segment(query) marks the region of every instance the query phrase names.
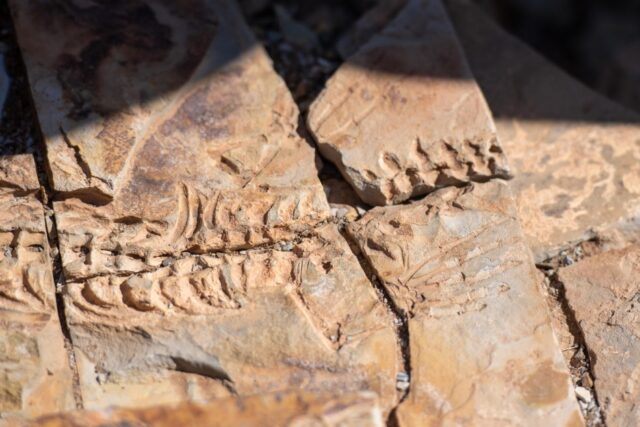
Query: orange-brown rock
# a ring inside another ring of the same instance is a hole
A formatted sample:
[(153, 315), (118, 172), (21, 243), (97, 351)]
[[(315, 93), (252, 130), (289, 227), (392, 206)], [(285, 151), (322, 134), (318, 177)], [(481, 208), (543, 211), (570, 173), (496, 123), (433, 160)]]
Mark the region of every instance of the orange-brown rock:
[(509, 175), (488, 107), (470, 72), (454, 31), (439, 0), (412, 0), (380, 34), (375, 36), (344, 64), (328, 82), (326, 88), (310, 108), (308, 121), (321, 153), (335, 164), (364, 202), (374, 205), (397, 203), (444, 186)]
[(348, 394), (330, 394), (290, 393), (280, 394), (257, 395), (243, 398), (230, 398), (217, 400), (206, 405), (190, 404), (183, 404), (176, 406), (162, 406), (143, 409), (112, 409), (96, 412), (86, 411), (46, 416), (25, 425), (31, 427), (119, 427), (126, 425), (157, 427), (191, 426), (228, 427), (235, 426), (250, 427), (254, 426), (287, 427), (301, 426), (310, 427), (357, 427), (361, 426), (382, 427), (384, 424), (376, 396), (370, 393)]
[(400, 426), (496, 425), (581, 425), (582, 421), (567, 369), (553, 333), (544, 300), (537, 285), (536, 270), (517, 221), (515, 204), (505, 182), (496, 180), (487, 183), (438, 190), (422, 200), (406, 205), (374, 208), (349, 227), (349, 231), (393, 300), (408, 316), (411, 363), (411, 381), (408, 397), (400, 405), (396, 413)]
[[(64, 201), (56, 206), (65, 268), (76, 268), (77, 262), (89, 264), (81, 274), (101, 274), (101, 267), (86, 259), (85, 254), (98, 260), (100, 251), (143, 257), (192, 251), (205, 251), (241, 248), (288, 238), (328, 217), (329, 211), (317, 174), (313, 149), (296, 134), (298, 111), (286, 87), (273, 70), (266, 54), (257, 44), (231, 0), (178, 1), (138, 0), (117, 7), (107, 4), (83, 7), (72, 2), (52, 2), (44, 0), (32, 2), (11, 1), (21, 48), (25, 59), (40, 122), (45, 138), (53, 188)], [(48, 32), (35, 30), (45, 25)]]
[(502, 30), (467, 0), (451, 0), (446, 3), (473, 72), (493, 112), (500, 137), (514, 175), (511, 185), (518, 205), (518, 212), (524, 232), (538, 262), (555, 255), (569, 244), (597, 236), (607, 236), (612, 228), (637, 239), (640, 220), (640, 147), (638, 136), (640, 132), (640, 118), (579, 83), (519, 41)]
[(640, 410), (638, 403), (640, 396), (640, 319), (639, 306), (640, 246), (635, 245), (621, 250), (610, 251), (584, 259), (573, 265), (560, 269), (559, 276), (565, 287), (567, 300), (583, 332), (591, 358), (595, 387), (600, 404), (605, 414), (607, 425), (618, 426), (626, 426), (637, 425), (640, 421)]
[(327, 225), (307, 238), (273, 248), (214, 255), (185, 254), (144, 273), (104, 275), (68, 282), (65, 300), (67, 316), (77, 354), (82, 392), (86, 407), (93, 408), (111, 404), (137, 406), (184, 400), (204, 400), (233, 393), (246, 394), (292, 388), (340, 391), (372, 389), (382, 397), (383, 406), (387, 411), (396, 400), (395, 380), (400, 364), (392, 318), (379, 300), (348, 246), (333, 225)]
[(27, 155), (0, 158), (0, 423), (13, 417), (36, 416), (51, 412), (71, 409), (75, 407), (72, 385), (73, 376), (68, 363), (68, 358), (56, 309), (55, 292), (45, 224), (43, 207), (34, 194), (39, 188), (33, 157)]
[[(64, 292), (65, 310), (78, 364), (80, 387), (85, 408), (98, 408), (110, 405), (141, 406), (290, 389), (345, 391), (374, 389), (387, 413), (397, 401), (395, 381), (400, 361), (393, 320), (335, 226), (321, 224), (332, 215), (317, 173), (314, 150), (297, 135), (298, 111), (288, 91), (273, 69), (265, 51), (256, 44), (232, 0), (179, 1), (137, 0), (115, 8), (108, 4), (79, 5), (73, 2), (11, 2), (47, 147), (47, 158), (58, 200), (54, 205), (66, 282)], [(33, 29), (44, 25), (50, 29), (46, 35)]]

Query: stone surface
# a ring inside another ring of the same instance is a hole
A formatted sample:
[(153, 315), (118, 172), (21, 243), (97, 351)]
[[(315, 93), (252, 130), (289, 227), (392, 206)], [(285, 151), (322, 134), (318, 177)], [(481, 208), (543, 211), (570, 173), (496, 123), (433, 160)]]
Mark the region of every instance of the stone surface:
[(349, 226), (349, 231), (396, 304), (408, 314), (411, 361), (411, 383), (408, 397), (397, 409), (400, 426), (459, 425), (583, 425), (567, 369), (553, 333), (546, 307), (537, 282), (536, 270), (517, 221), (515, 205), (505, 181), (495, 180), (485, 184), (475, 184), (462, 188), (441, 189), (420, 201), (408, 205), (374, 208), (359, 221)]
[(85, 407), (93, 408), (111, 404), (132, 406), (192, 399), (197, 401), (235, 393), (242, 395), (291, 388), (339, 391), (371, 389), (381, 396), (386, 411), (396, 402), (395, 379), (400, 363), (392, 317), (381, 303), (347, 244), (333, 225), (326, 225), (307, 238), (275, 248), (214, 255), (187, 254), (167, 261), (145, 273), (99, 275), (91, 279), (68, 280), (65, 306), (76, 352)]
[[(257, 45), (231, 0), (203, 0), (166, 3), (158, 0), (139, 0), (114, 8), (105, 3), (82, 7), (72, 2), (55, 3), (43, 0), (31, 2), (11, 1), (16, 27), (47, 147), (47, 157), (56, 198), (66, 200), (56, 205), (65, 268), (84, 257), (73, 253), (83, 238), (92, 241), (89, 250), (111, 251), (120, 243), (119, 253), (142, 252), (147, 256), (191, 250), (206, 251), (247, 247), (288, 237), (328, 217), (329, 211), (314, 161), (314, 150), (297, 135), (298, 112), (284, 84), (275, 73), (264, 50)], [(82, 228), (74, 223), (76, 217), (92, 223), (90, 231)], [(43, 25), (51, 29), (45, 33), (34, 29)]]
[(392, 22), (379, 34), (374, 37), (343, 65), (328, 82), (326, 88), (310, 108), (308, 122), (322, 154), (338, 167), (363, 201), (372, 205), (397, 203), (444, 186), (508, 175), (508, 170), (487, 105), (469, 70), (453, 29), (440, 2), (433, 0), (411, 0)]
[(56, 309), (55, 292), (44, 220), (44, 209), (35, 194), (39, 187), (33, 159), (30, 155), (19, 155), (0, 159), (0, 423), (15, 416), (35, 416), (50, 412), (75, 408), (71, 372)]
[[(335, 226), (321, 224), (332, 215), (318, 175), (314, 150), (297, 135), (298, 112), (291, 96), (246, 26), (234, 2), (227, 0), (170, 1), (134, 1), (117, 8), (99, 2), (81, 6), (73, 2), (11, 2), (47, 148), (47, 158), (57, 199), (54, 205), (65, 281), (65, 310), (76, 354), (81, 393), (86, 409), (112, 405), (141, 406), (290, 389), (345, 391), (375, 390), (387, 413), (398, 400), (394, 384), (400, 360), (393, 316), (382, 303)], [(33, 28), (44, 25), (51, 29), (45, 34)]]
[(33, 427), (119, 427), (126, 425), (157, 427), (194, 426), (225, 427), (229, 426), (248, 427), (252, 426), (293, 427), (356, 427), (363, 426), (380, 427), (384, 426), (381, 413), (375, 395), (365, 393), (341, 395), (316, 395), (308, 393), (292, 393), (288, 394), (259, 395), (243, 398), (220, 399), (206, 405), (184, 404), (175, 407), (165, 406), (134, 410), (117, 409), (94, 412), (88, 411), (46, 416), (26, 425)]
[(607, 425), (616, 426), (637, 425), (640, 421), (640, 410), (638, 403), (640, 396), (640, 335), (638, 306), (640, 263), (640, 246), (635, 245), (624, 249), (607, 252), (584, 259), (573, 265), (560, 269), (559, 278), (565, 287), (567, 300), (584, 334), (586, 344), (590, 353), (595, 381), (595, 387), (600, 404), (605, 413)]
[(347, 59), (372, 37), (388, 24), (391, 19), (398, 13), (407, 2), (407, 0), (379, 0), (357, 20), (355, 24), (341, 37), (337, 44), (337, 49), (343, 59)]
[(451, 0), (446, 3), (473, 72), (493, 112), (500, 137), (515, 177), (511, 185), (517, 201), (519, 217), (536, 261), (547, 259), (573, 243), (607, 233), (614, 227), (631, 236), (638, 235), (640, 220), (640, 118), (577, 82), (524, 44), (500, 29), (469, 2), (462, 0)]

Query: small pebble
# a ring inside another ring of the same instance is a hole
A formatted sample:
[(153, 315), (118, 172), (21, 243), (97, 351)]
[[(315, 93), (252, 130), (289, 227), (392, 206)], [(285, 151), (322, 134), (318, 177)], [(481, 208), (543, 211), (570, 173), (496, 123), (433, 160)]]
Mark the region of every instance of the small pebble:
[(592, 399), (591, 393), (585, 388), (581, 386), (576, 386), (575, 389), (575, 393), (578, 399), (583, 402), (588, 403), (590, 403)]

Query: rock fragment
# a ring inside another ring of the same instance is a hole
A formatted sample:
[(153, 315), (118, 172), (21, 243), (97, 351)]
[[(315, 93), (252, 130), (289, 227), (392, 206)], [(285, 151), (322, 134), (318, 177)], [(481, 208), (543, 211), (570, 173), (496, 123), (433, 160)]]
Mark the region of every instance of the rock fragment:
[(432, 0), (412, 0), (381, 33), (375, 36), (342, 66), (328, 82), (326, 88), (310, 108), (308, 122), (321, 153), (335, 164), (363, 201), (373, 206), (397, 203), (444, 186), (509, 175), (488, 107), (470, 72), (454, 31), (440, 2)]
[(227, 427), (231, 426), (256, 427), (268, 425), (274, 427), (298, 426), (351, 427), (367, 426), (376, 427), (384, 426), (376, 396), (369, 393), (349, 394), (319, 395), (308, 393), (289, 393), (285, 394), (258, 395), (242, 398), (234, 398), (220, 399), (204, 405), (186, 403), (173, 407), (161, 406), (142, 409), (115, 409), (107, 411), (94, 412), (86, 411), (45, 416), (27, 425), (31, 427), (119, 427), (125, 425), (164, 427), (203, 425), (214, 427)]
[(247, 250), (242, 253), (210, 255), (186, 255), (166, 267), (156, 267), (145, 273), (100, 275), (92, 278), (68, 281), (65, 299), (67, 317), (76, 350), (85, 407), (96, 408), (107, 405), (139, 406), (185, 400), (200, 401), (236, 393), (243, 395), (294, 388), (331, 391), (374, 390), (381, 396), (383, 408), (388, 411), (396, 401), (395, 379), (401, 363), (392, 318), (380, 301), (347, 244), (332, 224), (319, 229), (315, 235), (282, 249)]
[(500, 139), (515, 177), (511, 182), (524, 232), (537, 262), (550, 258), (572, 244), (594, 237), (606, 237), (614, 229), (623, 233), (627, 239), (637, 240), (640, 221), (640, 170), (640, 117), (628, 111), (579, 83), (524, 44), (502, 30), (470, 2), (463, 0), (450, 0), (446, 3), (472, 70), (494, 115)]
[(35, 165), (30, 154), (0, 158), (0, 424), (15, 417), (37, 416), (50, 412), (74, 409), (75, 405), (72, 383), (73, 375), (70, 368), (56, 309), (55, 290), (42, 204), (37, 199), (35, 193), (39, 188)]
[(419, 201), (406, 205), (374, 208), (358, 221), (349, 225), (349, 231), (395, 303), (408, 316), (411, 366), (409, 395), (396, 410), (400, 426), (460, 425), (582, 425), (582, 420), (566, 366), (554, 336), (543, 298), (537, 285), (536, 270), (517, 221), (515, 205), (505, 181), (495, 180), (488, 183), (439, 190)]
[(595, 380), (594, 385), (600, 405), (604, 412), (608, 425), (636, 425), (640, 420), (640, 410), (637, 404), (640, 398), (639, 372), (640, 360), (640, 338), (638, 325), (640, 301), (638, 300), (640, 289), (638, 278), (640, 271), (640, 246), (634, 245), (624, 249), (605, 252), (582, 260), (570, 266), (559, 269), (559, 278), (565, 287), (567, 300), (584, 334), (586, 346), (589, 350)]
[[(297, 134), (298, 112), (289, 92), (252, 36), (232, 0), (201, 0), (186, 2), (139, 0), (117, 6), (93, 3), (87, 7), (70, 2), (10, 2), (47, 146), (47, 155), (57, 199), (54, 205), (66, 282), (64, 292), (65, 310), (77, 358), (82, 396), (87, 409), (114, 405), (143, 406), (292, 389), (341, 391), (372, 390), (379, 394), (384, 412), (389, 412), (399, 397), (394, 384), (401, 363), (393, 320), (335, 226), (321, 224), (332, 215), (318, 175), (314, 150)], [(34, 31), (45, 22), (49, 32)]]
[[(164, 2), (152, 0), (139, 0), (115, 8), (108, 4), (91, 6), (89, 10), (71, 3), (31, 2), (11, 2), (19, 41), (24, 56), (45, 141), (53, 188), (61, 202), (56, 207), (60, 230), (65, 269), (85, 253), (75, 245), (84, 238), (91, 240), (90, 250), (129, 252), (132, 245), (144, 257), (190, 250), (206, 251), (236, 249), (293, 237), (299, 231), (315, 225), (329, 216), (329, 209), (318, 178), (314, 150), (297, 135), (298, 111), (285, 85), (275, 73), (264, 50), (258, 46), (231, 0), (200, 0), (193, 2)], [(33, 28), (42, 24), (53, 30), (44, 33)]]

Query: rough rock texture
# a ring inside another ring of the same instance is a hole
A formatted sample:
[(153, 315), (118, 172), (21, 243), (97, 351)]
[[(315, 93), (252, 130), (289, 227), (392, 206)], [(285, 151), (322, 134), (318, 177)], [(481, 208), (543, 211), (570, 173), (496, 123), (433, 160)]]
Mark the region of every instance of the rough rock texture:
[(638, 312), (640, 286), (638, 280), (640, 273), (640, 246), (635, 245), (621, 250), (606, 252), (583, 260), (568, 267), (560, 269), (559, 276), (565, 287), (568, 301), (584, 334), (591, 356), (595, 378), (595, 386), (600, 404), (605, 413), (607, 424), (611, 426), (630, 426), (640, 424), (640, 408), (638, 404), (640, 397), (640, 331), (638, 323), (640, 316)]
[(65, 300), (67, 315), (77, 354), (84, 401), (87, 407), (98, 407), (106, 404), (143, 405), (160, 401), (201, 400), (236, 392), (241, 395), (293, 387), (316, 390), (337, 390), (372, 389), (379, 393), (387, 410), (396, 401), (395, 378), (400, 364), (392, 318), (381, 303), (348, 246), (332, 224), (317, 230), (317, 235), (272, 249), (244, 251), (240, 253), (212, 255), (183, 255), (144, 273), (103, 275), (88, 279), (69, 280)]
[[(115, 9), (106, 4), (83, 8), (70, 1), (46, 8), (47, 2), (11, 2), (47, 146), (47, 159), (59, 200), (54, 203), (65, 281), (65, 310), (75, 350), (84, 405), (89, 409), (112, 405), (139, 406), (290, 389), (345, 391), (372, 389), (380, 395), (386, 412), (398, 401), (394, 382), (401, 363), (392, 315), (383, 304), (334, 225), (321, 225), (331, 214), (317, 171), (313, 149), (297, 135), (298, 112), (283, 82), (277, 77), (263, 49), (258, 47), (231, 0), (165, 2), (136, 1)], [(51, 30), (45, 36), (32, 28), (46, 19)]]
[(412, 0), (382, 32), (374, 37), (343, 65), (328, 82), (326, 88), (310, 108), (308, 122), (322, 154), (334, 163), (353, 186), (362, 200), (372, 205), (381, 205), (401, 202), (411, 197), (424, 194), (444, 186), (508, 175), (506, 164), (487, 105), (469, 70), (453, 29), (440, 2), (435, 0)]
[[(91, 240), (91, 249), (111, 250), (120, 243), (122, 254), (128, 254), (132, 245), (147, 256), (191, 250), (215, 250), (245, 247), (286, 238), (328, 217), (328, 208), (314, 165), (314, 152), (297, 134), (298, 112), (284, 84), (273, 71), (266, 53), (258, 47), (231, 0), (209, 0), (170, 2), (138, 0), (114, 9), (107, 3), (84, 8), (67, 1), (53, 4), (45, 0), (31, 2), (11, 1), (17, 29), (46, 143), (54, 190), (63, 198), (78, 198), (59, 203), (56, 210), (60, 227), (65, 269), (76, 260), (76, 243), (85, 238)], [(78, 217), (93, 223), (91, 232), (67, 225)], [(34, 30), (44, 24), (51, 31)]]
[(55, 292), (44, 220), (44, 209), (35, 194), (39, 187), (33, 159), (29, 154), (0, 158), (0, 422), (13, 416), (35, 416), (50, 412), (75, 408), (72, 386), (73, 375), (69, 367), (61, 329), (56, 309)]
[(582, 421), (567, 370), (553, 333), (545, 304), (537, 284), (536, 269), (517, 222), (515, 204), (504, 181), (496, 180), (488, 183), (439, 190), (420, 201), (407, 205), (372, 209), (360, 220), (350, 226), (349, 230), (397, 306), (408, 314), (411, 361), (411, 385), (408, 397), (398, 408), (397, 415), (400, 426), (458, 425), (581, 425)]
[(613, 226), (628, 234), (637, 233), (640, 219), (640, 118), (585, 87), (493, 23), (476, 7), (464, 0), (449, 0), (447, 5), (473, 72), (493, 112), (500, 137), (515, 177), (511, 183), (523, 229), (537, 262), (551, 257), (570, 244), (605, 233)]
[(258, 395), (244, 398), (231, 398), (218, 400), (206, 405), (184, 404), (175, 407), (165, 406), (134, 410), (119, 409), (96, 412), (87, 411), (43, 417), (27, 425), (33, 427), (120, 427), (124, 425), (163, 427), (188, 426), (229, 427), (227, 426), (257, 427), (267, 425), (271, 427), (358, 427), (362, 426), (379, 427), (384, 425), (375, 395), (365, 393), (341, 395), (317, 395), (306, 393), (292, 393), (288, 394)]

